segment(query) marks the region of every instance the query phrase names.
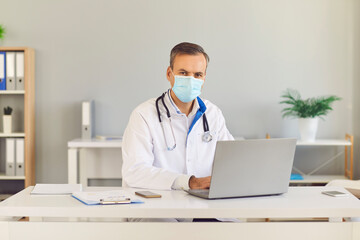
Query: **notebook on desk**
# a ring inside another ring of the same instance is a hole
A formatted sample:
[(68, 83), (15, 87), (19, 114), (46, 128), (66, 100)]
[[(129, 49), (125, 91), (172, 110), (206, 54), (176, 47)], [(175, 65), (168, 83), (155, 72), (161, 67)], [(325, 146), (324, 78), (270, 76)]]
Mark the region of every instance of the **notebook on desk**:
[(211, 183), (209, 190), (185, 190), (190, 194), (203, 198), (210, 199), (256, 196), (281, 194), (287, 192), (289, 184), (295, 151), (296, 143), (296, 139), (264, 139), (260, 140), (217, 141), (212, 173)]
[(82, 184), (36, 184), (31, 193), (31, 195), (68, 195), (73, 193), (74, 192), (78, 191), (82, 191)]

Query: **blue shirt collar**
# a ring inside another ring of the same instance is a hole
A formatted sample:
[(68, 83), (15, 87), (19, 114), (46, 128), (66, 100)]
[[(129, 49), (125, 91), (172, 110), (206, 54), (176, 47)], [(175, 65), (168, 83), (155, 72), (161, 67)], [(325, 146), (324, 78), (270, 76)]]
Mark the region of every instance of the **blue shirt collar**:
[(207, 109), (206, 106), (200, 97), (197, 97), (197, 101), (199, 105), (199, 110), (198, 111), (202, 112), (200, 113), (205, 113), (206, 109)]

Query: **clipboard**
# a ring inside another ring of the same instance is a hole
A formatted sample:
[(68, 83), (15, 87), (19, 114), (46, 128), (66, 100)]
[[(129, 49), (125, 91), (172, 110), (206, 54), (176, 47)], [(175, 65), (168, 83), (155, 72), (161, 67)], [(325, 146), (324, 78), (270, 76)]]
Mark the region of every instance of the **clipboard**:
[(85, 204), (86, 205), (118, 205), (127, 204), (144, 203), (144, 202), (138, 199), (134, 199), (131, 195), (123, 191), (119, 190), (114, 190), (116, 191), (110, 191), (88, 192), (73, 192), (72, 197)]

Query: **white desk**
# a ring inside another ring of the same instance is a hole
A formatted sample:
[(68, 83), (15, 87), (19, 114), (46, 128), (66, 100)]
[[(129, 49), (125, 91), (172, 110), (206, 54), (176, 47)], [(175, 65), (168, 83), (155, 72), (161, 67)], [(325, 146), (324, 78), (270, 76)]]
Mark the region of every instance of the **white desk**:
[[(336, 198), (320, 194), (324, 187), (297, 187), (289, 189), (289, 193), (279, 196), (217, 200), (205, 200), (191, 196), (181, 191), (154, 191), (162, 194), (162, 199), (145, 199), (145, 204), (139, 204), (108, 206), (86, 206), (70, 196), (29, 196), (33, 187), (30, 187), (0, 203), (0, 217), (27, 216), (36, 221), (25, 222), (11, 221), (0, 221), (0, 239), (8, 240), (29, 239), (97, 239), (111, 238), (120, 239), (218, 239), (226, 237), (226, 239), (288, 239), (297, 240), (312, 239), (341, 240), (360, 239), (360, 223), (336, 221), (332, 222), (259, 222), (229, 223), (155, 223), (122, 222), (114, 220), (128, 217), (137, 218), (244, 218), (250, 219), (259, 218), (327, 218), (340, 220), (344, 217), (355, 217), (360, 216), (360, 201), (352, 196), (344, 198)], [(110, 222), (99, 222), (99, 218), (113, 218)], [(72, 222), (54, 219), (63, 217), (70, 218)], [(336, 190), (346, 191), (335, 186), (327, 189)], [(135, 189), (128, 188), (124, 190), (134, 193)], [(92, 190), (101, 190), (106, 188), (88, 188)], [(51, 218), (53, 221), (44, 221), (45, 217)]]
[[(80, 165), (79, 158), (79, 150), (83, 148), (121, 148), (122, 144), (122, 140), (107, 140), (89, 139), (91, 140), (85, 139), (74, 139), (68, 143), (68, 184), (76, 184), (79, 180), (82, 185), (87, 187), (87, 178), (85, 174), (79, 173), (79, 169), (78, 166)], [(86, 170), (86, 161), (81, 161), (81, 168)]]

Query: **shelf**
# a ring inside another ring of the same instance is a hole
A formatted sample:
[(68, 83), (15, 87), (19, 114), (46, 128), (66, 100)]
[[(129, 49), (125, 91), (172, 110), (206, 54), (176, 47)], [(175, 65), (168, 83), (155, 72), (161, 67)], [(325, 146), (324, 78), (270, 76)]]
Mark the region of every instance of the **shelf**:
[(332, 139), (328, 139), (324, 140), (321, 139), (317, 140), (313, 141), (315, 142), (310, 142), (298, 140), (296, 145), (299, 146), (350, 146), (352, 145), (350, 141), (344, 140)]
[(121, 148), (122, 146), (122, 140), (108, 140), (90, 139), (75, 139), (73, 140), (68, 142), (68, 148)]
[(303, 175), (304, 179), (302, 180), (291, 180), (290, 183), (320, 183), (325, 184), (331, 181), (332, 180), (348, 180), (348, 178), (343, 175)]
[(24, 180), (25, 178), (25, 176), (6, 176), (5, 173), (1, 172), (3, 173), (0, 173), (0, 180)]
[(0, 133), (0, 138), (15, 137), (25, 137), (25, 133), (9, 133), (11, 134)]
[(12, 94), (25, 94), (25, 90), (7, 90), (3, 91), (5, 90), (0, 90), (0, 95), (5, 94), (3, 95), (8, 94), (8, 95)]

